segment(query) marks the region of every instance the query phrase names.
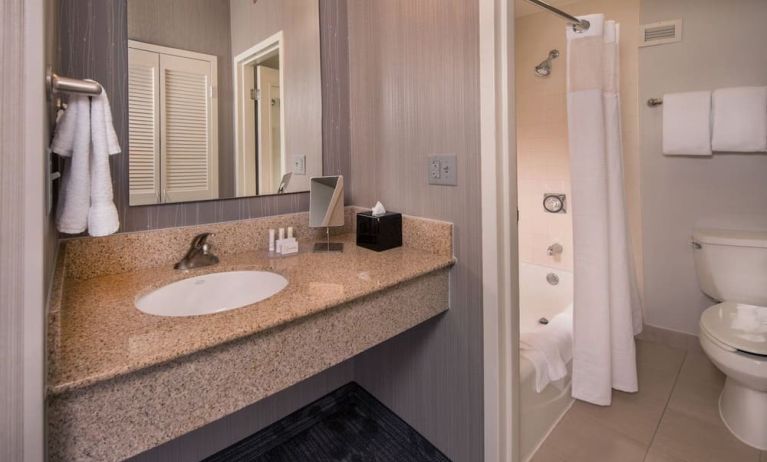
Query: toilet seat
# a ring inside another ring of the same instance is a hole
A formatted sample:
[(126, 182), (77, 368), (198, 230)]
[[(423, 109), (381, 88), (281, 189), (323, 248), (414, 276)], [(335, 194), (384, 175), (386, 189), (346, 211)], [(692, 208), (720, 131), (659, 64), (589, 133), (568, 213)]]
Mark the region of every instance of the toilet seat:
[(700, 326), (709, 337), (726, 347), (743, 352), (767, 357), (767, 307), (758, 306), (732, 302), (725, 302), (712, 306), (705, 310), (701, 317)]

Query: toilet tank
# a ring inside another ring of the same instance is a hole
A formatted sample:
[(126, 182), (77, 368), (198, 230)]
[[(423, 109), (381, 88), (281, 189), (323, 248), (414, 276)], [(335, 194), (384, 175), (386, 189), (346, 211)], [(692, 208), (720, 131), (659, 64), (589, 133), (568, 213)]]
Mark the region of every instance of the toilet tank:
[(696, 229), (693, 234), (692, 241), (696, 271), (700, 287), (705, 294), (719, 301), (731, 301), (763, 306), (767, 306), (767, 231), (748, 231), (713, 229)]

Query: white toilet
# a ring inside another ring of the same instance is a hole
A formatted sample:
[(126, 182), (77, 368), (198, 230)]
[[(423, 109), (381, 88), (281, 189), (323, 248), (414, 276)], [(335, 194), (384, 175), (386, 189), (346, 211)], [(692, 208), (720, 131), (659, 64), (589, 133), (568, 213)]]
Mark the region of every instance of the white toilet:
[(693, 235), (694, 258), (698, 279), (703, 292), (722, 303), (710, 307), (701, 315), (699, 340), (703, 349), (711, 360), (727, 377), (719, 402), (720, 415), (725, 424), (735, 436), (745, 443), (761, 450), (767, 450), (767, 231), (745, 231), (697, 229)]

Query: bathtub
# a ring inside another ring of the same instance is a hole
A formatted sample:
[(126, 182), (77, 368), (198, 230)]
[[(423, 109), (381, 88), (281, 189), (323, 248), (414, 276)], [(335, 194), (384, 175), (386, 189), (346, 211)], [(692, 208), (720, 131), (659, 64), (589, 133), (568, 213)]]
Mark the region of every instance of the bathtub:
[[(520, 360), (521, 444), (521, 453), (523, 462), (529, 460), (546, 437), (573, 402), (570, 396), (570, 374), (559, 381), (548, 385), (541, 393), (537, 393), (535, 387), (535, 376), (532, 363), (522, 356)], [(520, 263), (520, 331), (524, 332), (538, 325), (541, 318), (551, 319), (559, 313), (572, 309), (573, 289), (573, 272), (532, 264)], [(549, 284), (547, 277), (558, 280), (556, 285)], [(568, 363), (570, 373), (572, 365)]]

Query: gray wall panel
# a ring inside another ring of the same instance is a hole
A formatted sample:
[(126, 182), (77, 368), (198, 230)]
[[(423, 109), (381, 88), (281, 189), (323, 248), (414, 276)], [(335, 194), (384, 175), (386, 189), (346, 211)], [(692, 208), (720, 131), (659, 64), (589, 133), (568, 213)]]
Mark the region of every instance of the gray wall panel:
[(23, 151), (17, 148), (24, 145), (24, 134), (22, 120), (17, 116), (23, 107), (23, 47), (23, 0), (11, 0), (0, 3), (0, 74), (3, 84), (0, 90), (0, 102), (5, 109), (0, 116), (0, 217), (0, 231), (3, 237), (0, 241), (0, 353), (0, 387), (3, 391), (0, 395), (0, 450), (0, 460), (21, 460), (23, 456), (23, 355), (23, 272), (18, 270), (23, 261), (23, 239), (24, 223), (23, 219), (24, 167)]
[[(443, 316), (409, 331), (355, 358), (355, 379), (456, 461), (480, 461), (483, 454), (483, 419), (480, 190), (479, 59), (478, 2), (455, 0), (391, 0), (348, 3), (350, 60), (352, 196), (356, 205), (370, 206), (378, 199), (390, 210), (454, 222), (456, 264), (451, 273), (450, 293), (451, 309)], [(458, 160), (458, 187), (427, 185), (427, 156), (436, 153), (456, 153)]]
[(54, 22), (54, 0), (8, 0), (0, 3), (0, 103), (3, 109), (0, 116), (0, 461), (42, 460), (44, 447), (43, 436), (44, 350), (44, 307), (47, 285), (51, 278), (57, 238), (45, 211), (45, 148), (49, 134), (46, 118), (47, 107), (43, 91), (44, 62), (54, 56), (55, 40), (50, 28)]

